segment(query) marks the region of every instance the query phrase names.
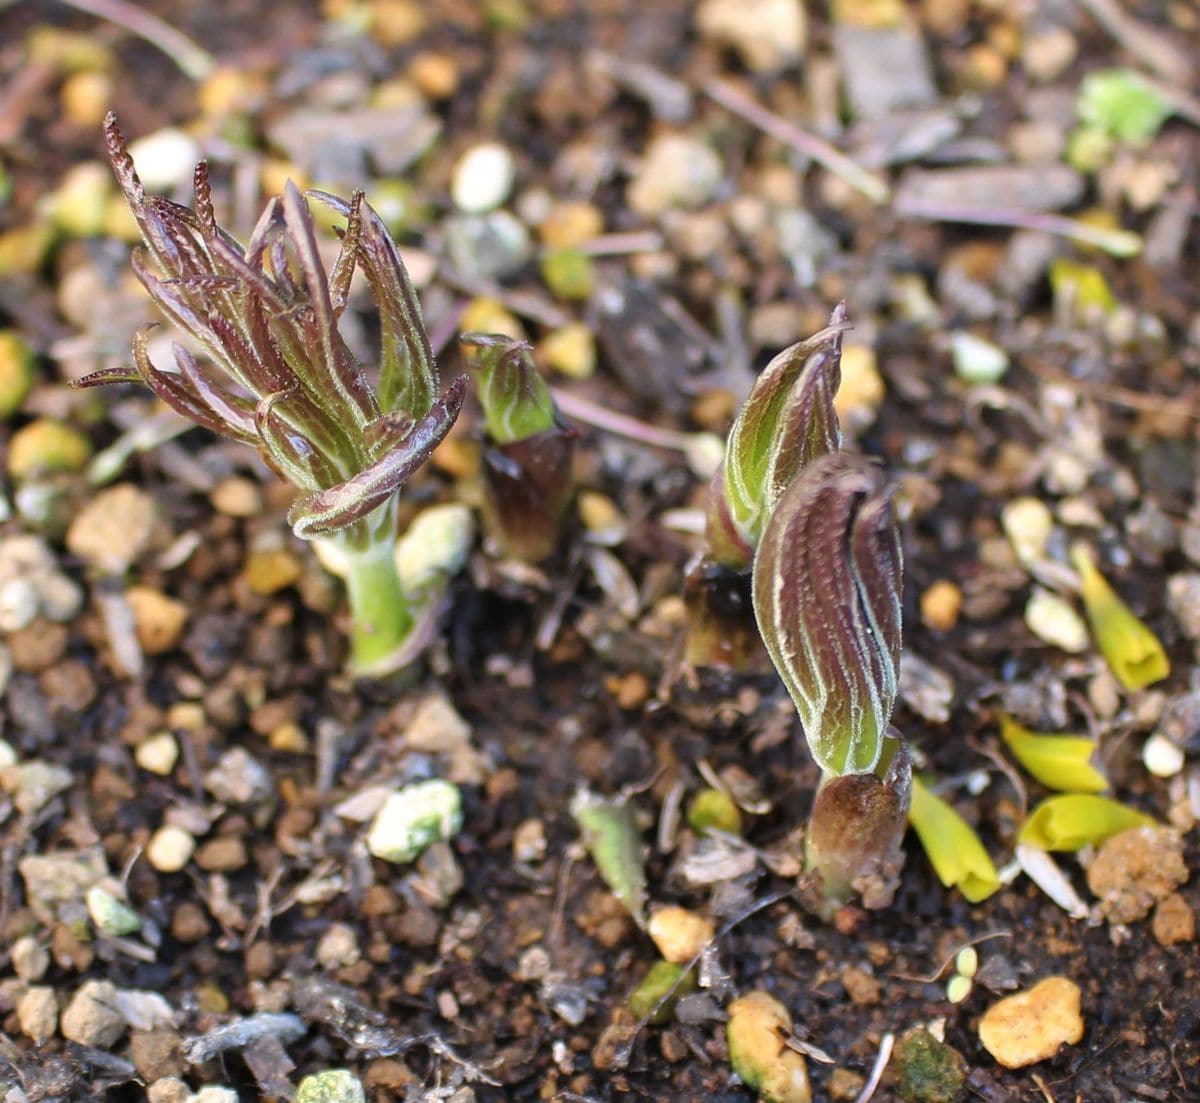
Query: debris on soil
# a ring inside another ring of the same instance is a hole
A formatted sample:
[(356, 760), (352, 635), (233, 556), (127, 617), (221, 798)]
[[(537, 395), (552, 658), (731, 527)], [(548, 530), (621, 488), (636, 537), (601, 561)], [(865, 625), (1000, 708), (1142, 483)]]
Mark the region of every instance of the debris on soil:
[(804, 1056), (788, 1046), (792, 1025), (791, 1015), (781, 1003), (764, 991), (754, 991), (733, 1001), (727, 1009), (726, 1035), (730, 1064), (739, 1077), (767, 1103), (811, 1103), (812, 1093)]
[(896, 1086), (901, 1098), (908, 1103), (953, 1103), (960, 1098), (966, 1081), (967, 1067), (965, 1059), (955, 1048), (936, 1038), (924, 1027), (915, 1027), (904, 1033), (895, 1043), (892, 1060), (892, 1069), (896, 1078)]
[(1080, 1011), (1081, 993), (1078, 985), (1065, 977), (1053, 976), (1042, 980), (1032, 988), (1001, 999), (986, 1011), (979, 1022), (979, 1037), (987, 1051), (1005, 1068), (1021, 1068), (1054, 1057), (1062, 1044), (1077, 1044), (1083, 1038), (1084, 1022)]
[(1113, 836), (1103, 843), (1087, 871), (1088, 886), (1098, 899), (1098, 911), (1112, 923), (1132, 923), (1148, 915), (1157, 902), (1164, 900), (1189, 879), (1189, 871), (1184, 859), (1182, 839), (1174, 829), (1159, 827), (1135, 827)]

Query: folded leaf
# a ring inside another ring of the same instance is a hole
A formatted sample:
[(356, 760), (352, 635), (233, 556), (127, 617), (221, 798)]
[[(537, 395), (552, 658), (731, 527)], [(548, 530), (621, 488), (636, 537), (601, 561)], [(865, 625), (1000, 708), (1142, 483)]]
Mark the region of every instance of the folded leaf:
[(1026, 729), (1007, 716), (1001, 716), (1001, 738), (1025, 770), (1047, 787), (1057, 790), (1078, 793), (1100, 792), (1108, 788), (1107, 778), (1090, 763), (1098, 748), (1093, 740), (1081, 737), (1035, 733)]
[(1086, 845), (1098, 843), (1129, 828), (1155, 824), (1152, 818), (1128, 806), (1107, 798), (1088, 794), (1071, 794), (1052, 797), (1042, 802), (1030, 814), (1020, 830), (1018, 841), (1036, 846), (1048, 851), (1075, 851)]
[(494, 334), (467, 333), (460, 336), (460, 343), (468, 350), (470, 366), (477, 375), (479, 399), (482, 406), (488, 435), (495, 444), (503, 445), (521, 441), (554, 428), (556, 421), (555, 407), (548, 387), (534, 364), (531, 347), (525, 342)]
[(1117, 680), (1128, 690), (1138, 690), (1164, 679), (1170, 674), (1170, 664), (1161, 644), (1152, 632), (1117, 595), (1097, 568), (1089, 550), (1084, 545), (1076, 545), (1072, 550), (1072, 560), (1080, 576), (1080, 590), (1091, 629), (1097, 645)]
[(837, 453), (814, 459), (783, 493), (763, 533), (753, 568), (753, 606), (764, 643), (797, 708), (812, 754), (824, 772), (836, 775), (871, 771), (879, 758), (896, 696), (901, 637), (902, 556), (894, 515), (880, 472), (864, 461)]
[(950, 805), (932, 793), (918, 777), (914, 777), (911, 804), (908, 818), (940, 881), (945, 887), (958, 887), (968, 901), (978, 903), (988, 898), (1000, 888), (1001, 883), (993, 863), (975, 832)]

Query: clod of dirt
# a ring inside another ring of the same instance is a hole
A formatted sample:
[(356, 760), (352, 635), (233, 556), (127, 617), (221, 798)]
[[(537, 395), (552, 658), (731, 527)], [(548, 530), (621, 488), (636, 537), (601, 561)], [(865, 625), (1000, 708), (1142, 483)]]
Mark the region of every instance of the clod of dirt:
[(1152, 919), (1152, 932), (1159, 944), (1166, 947), (1195, 940), (1196, 924), (1195, 914), (1188, 902), (1178, 893), (1171, 893), (1159, 902)]
[(53, 988), (46, 986), (35, 986), (28, 989), (18, 1002), (16, 1009), (18, 1023), (21, 1031), (39, 1046), (50, 1040), (55, 1034), (58, 1024), (58, 1008)]
[(84, 983), (76, 992), (62, 1014), (61, 1027), (63, 1036), (82, 1045), (108, 1048), (114, 1045), (124, 1032), (127, 1024), (123, 1015), (116, 1008), (117, 990), (110, 981), (92, 980)]
[(172, 649), (181, 637), (189, 615), (188, 606), (151, 587), (135, 586), (126, 590), (126, 598), (133, 612), (139, 642), (144, 653), (148, 655), (161, 654)]
[(681, 907), (669, 906), (656, 911), (649, 919), (647, 931), (665, 960), (677, 964), (684, 964), (698, 954), (714, 937), (715, 927), (712, 920)]
[(1020, 1068), (1053, 1057), (1063, 1043), (1076, 1044), (1084, 1034), (1084, 1023), (1080, 1009), (1081, 994), (1078, 986), (1067, 978), (1053, 975), (1041, 981), (1031, 989), (1002, 999), (987, 1010), (979, 1024), (979, 1037), (985, 1048), (1001, 1065), (1011, 1069)]
[(900, 1097), (908, 1103), (952, 1103), (960, 1097), (965, 1080), (967, 1069), (965, 1060), (955, 1048), (938, 1040), (921, 1026), (905, 1032), (897, 1042), (893, 1059), (893, 1068), (897, 1077), (897, 1089)]
[(1137, 827), (1120, 833), (1105, 841), (1087, 872), (1088, 886), (1099, 901), (1099, 911), (1113, 923), (1132, 923), (1146, 916), (1158, 901), (1162, 900), (1188, 879), (1188, 870), (1183, 857), (1181, 836), (1171, 828)]

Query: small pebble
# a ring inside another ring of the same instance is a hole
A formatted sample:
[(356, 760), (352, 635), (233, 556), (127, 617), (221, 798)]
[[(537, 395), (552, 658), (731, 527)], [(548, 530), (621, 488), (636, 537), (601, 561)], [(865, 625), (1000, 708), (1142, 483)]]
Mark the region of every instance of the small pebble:
[(1193, 941), (1196, 934), (1196, 920), (1194, 911), (1185, 898), (1178, 893), (1173, 892), (1158, 903), (1152, 919), (1152, 932), (1159, 945), (1171, 946)]
[(7, 420), (20, 408), (37, 378), (36, 362), (31, 348), (15, 330), (0, 330), (0, 420)]
[(656, 217), (672, 207), (693, 209), (701, 206), (712, 198), (721, 182), (725, 170), (718, 155), (706, 142), (681, 134), (663, 134), (653, 140), (644, 155), (637, 173), (627, 188), (627, 200), (631, 209), (644, 217)]
[(807, 19), (805, 6), (798, 0), (703, 0), (696, 12), (696, 27), (702, 36), (733, 47), (749, 69), (755, 72), (773, 72), (798, 60), (802, 54), (807, 40)]
[(148, 494), (132, 484), (120, 484), (102, 491), (84, 505), (71, 524), (65, 537), (68, 551), (86, 563), (112, 573), (123, 573), (152, 550), (158, 535), (160, 520), (156, 503)]
[(0, 584), (0, 632), (11, 633), (27, 627), (37, 617), (39, 610), (38, 594), (32, 582), (25, 578), (12, 578)]
[(540, 356), (551, 369), (571, 379), (588, 379), (595, 373), (597, 355), (595, 339), (589, 327), (583, 322), (572, 322), (551, 332), (538, 345)]
[(961, 612), (963, 597), (961, 589), (950, 580), (940, 579), (931, 584), (920, 596), (920, 613), (922, 622), (934, 631), (944, 632), (952, 630), (957, 623)]
[(1062, 976), (1052, 976), (1041, 981), (1032, 988), (1005, 998), (992, 1005), (981, 1018), (978, 1029), (981, 1042), (991, 1055), (1004, 1067), (1012, 1069), (1021, 1068), (1055, 1056), (1062, 1044), (1076, 1044), (1082, 1039), (1084, 1031), (1080, 988), (1072, 981)]
[(107, 1049), (115, 1045), (126, 1029), (126, 1019), (117, 1009), (118, 991), (111, 982), (103, 980), (88, 980), (76, 991), (61, 1016), (61, 1031), (64, 1037), (81, 1045)]
[(264, 505), (262, 492), (259, 484), (252, 479), (234, 476), (224, 479), (215, 487), (210, 496), (211, 503), (217, 511), (227, 516), (246, 519), (261, 515)]
[(551, 248), (573, 248), (600, 235), (604, 229), (603, 213), (594, 204), (584, 201), (565, 201), (552, 208), (538, 226), (538, 234), (544, 244)]
[(200, 148), (191, 136), (178, 128), (164, 128), (131, 141), (129, 145), (129, 154), (137, 165), (138, 175), (146, 189), (153, 191), (169, 191), (192, 179), (194, 169), (201, 156)]
[(141, 586), (130, 586), (125, 595), (133, 612), (138, 639), (144, 653), (148, 655), (158, 655), (171, 650), (178, 642), (186, 625), (189, 614), (188, 606), (151, 587)]
[(147, 1103), (191, 1103), (192, 1094), (186, 1083), (177, 1077), (164, 1077), (150, 1084), (147, 1089)]
[(23, 935), (11, 944), (10, 954), (13, 970), (18, 977), (27, 982), (36, 982), (42, 978), (49, 966), (50, 960), (49, 953), (39, 940), (31, 935)]
[(230, 1088), (222, 1086), (205, 1086), (188, 1097), (186, 1103), (239, 1103), (240, 1097), (236, 1091)]
[(223, 752), (214, 767), (204, 775), (204, 788), (216, 799), (227, 804), (250, 805), (260, 804), (273, 799), (275, 792), (275, 783), (269, 771), (242, 747), (235, 747)]
[(336, 969), (351, 965), (361, 959), (361, 953), (355, 928), (346, 923), (336, 922), (331, 924), (318, 941), (315, 953), (317, 962), (325, 969)]
[(39, 475), (62, 472), (71, 473), (81, 471), (90, 457), (91, 445), (87, 438), (71, 427), (50, 418), (40, 418), (25, 425), (14, 433), (8, 443), (6, 467), (14, 482), (20, 483)]
[(134, 751), (134, 759), (139, 767), (158, 776), (166, 777), (172, 773), (178, 760), (180, 749), (176, 737), (170, 732), (164, 731), (150, 736), (138, 744)]
[(273, 595), (297, 582), (303, 573), (303, 565), (297, 556), (287, 548), (272, 548), (249, 552), (243, 567), (243, 576), (249, 589), (254, 593), (263, 596)]
[(295, 1103), (365, 1103), (365, 1093), (361, 1083), (352, 1073), (346, 1070), (327, 1070), (304, 1078), (300, 1083), (295, 1099)]
[(515, 163), (511, 152), (499, 143), (490, 142), (473, 146), (462, 155), (454, 167), (451, 184), (451, 196), (457, 208), (469, 213), (484, 213), (501, 206), (510, 195), (515, 179)]
[(1191, 640), (1200, 640), (1200, 572), (1183, 572), (1171, 576), (1167, 583), (1167, 604), (1168, 608), (1177, 621), (1184, 636)]
[(58, 1008), (54, 989), (48, 986), (35, 986), (28, 988), (17, 1004), (16, 1013), (20, 1030), (37, 1045), (41, 1046), (54, 1037), (58, 1027)]
[(241, 838), (234, 836), (220, 836), (201, 845), (195, 853), (196, 866), (207, 872), (220, 872), (225, 873), (234, 872), (245, 867), (248, 861), (248, 856), (245, 844)]
[(1006, 503), (1001, 512), (1001, 525), (1020, 563), (1027, 568), (1043, 561), (1046, 557), (1048, 543), (1054, 527), (1054, 518), (1048, 506), (1036, 497), (1021, 497)]
[(649, 918), (647, 930), (663, 958), (667, 961), (676, 964), (686, 964), (714, 938), (715, 926), (712, 920), (681, 907), (669, 906), (654, 912)]
[(462, 826), (461, 794), (456, 786), (439, 778), (411, 785), (389, 795), (374, 819), (367, 835), (367, 846), (372, 854), (386, 861), (399, 864), (413, 861), (430, 843), (452, 837)]
[(834, 400), (835, 409), (846, 431), (853, 435), (866, 429), (873, 423), (885, 395), (885, 385), (877, 365), (877, 359), (874, 349), (864, 344), (848, 343), (843, 346), (841, 365), (841, 382)]
[(112, 937), (119, 937), (134, 933), (141, 928), (141, 920), (135, 911), (126, 903), (102, 885), (94, 885), (88, 890), (85, 900), (89, 915), (97, 930)]
[(1078, 52), (1078, 43), (1074, 35), (1066, 27), (1056, 25), (1037, 30), (1027, 36), (1022, 45), (1022, 65), (1033, 80), (1040, 83), (1047, 83), (1056, 79), (1072, 64)]
[(1161, 733), (1154, 733), (1147, 739), (1142, 752), (1143, 762), (1149, 772), (1156, 777), (1167, 778), (1174, 777), (1182, 771), (1185, 763), (1185, 756), (1183, 750)]
[(547, 849), (547, 839), (544, 821), (534, 818), (522, 821), (514, 831), (512, 847), (514, 861), (530, 863), (541, 861), (545, 856)]
[(954, 370), (958, 377), (971, 384), (995, 383), (1003, 377), (1009, 365), (1008, 354), (997, 345), (968, 331), (957, 331), (951, 334), (951, 348)]
[(25, 815), (33, 815), (61, 793), (69, 789), (75, 777), (68, 769), (37, 759), (0, 768), (0, 786), (11, 795), (17, 810)]
[(193, 836), (182, 828), (172, 825), (163, 825), (152, 835), (146, 847), (145, 856), (153, 868), (163, 873), (175, 873), (183, 869), (191, 858), (195, 850), (196, 842)]
[(1080, 615), (1069, 602), (1041, 587), (1035, 587), (1025, 608), (1025, 621), (1028, 628), (1037, 638), (1070, 654), (1082, 653), (1089, 648), (1089, 634), (1085, 623)]

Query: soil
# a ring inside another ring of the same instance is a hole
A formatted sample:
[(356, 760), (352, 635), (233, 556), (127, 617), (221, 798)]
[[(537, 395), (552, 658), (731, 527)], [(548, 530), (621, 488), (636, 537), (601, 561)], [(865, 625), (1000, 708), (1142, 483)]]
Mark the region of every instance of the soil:
[[(880, 913), (847, 908), (825, 924), (800, 907), (786, 862), (767, 860), (707, 887), (685, 878), (690, 829), (655, 834), (672, 790), (699, 791), (704, 770), (749, 774), (766, 811), (748, 817), (744, 835), (762, 856), (793, 855), (818, 778), (776, 674), (683, 669), (679, 594), (699, 539), (671, 524), (672, 512), (702, 509), (706, 487), (679, 452), (578, 423), (579, 487), (590, 495), (553, 559), (537, 568), (501, 563), (481, 544), (452, 586), (444, 629), (414, 677), (365, 683), (347, 677), (340, 590), (283, 520), (291, 494), (250, 452), (195, 429), (131, 456), (118, 473), (153, 503), (160, 525), (118, 570), (99, 570), (70, 549), (67, 524), (104, 490), (76, 471), (42, 483), (54, 507), (34, 517), (12, 481), (4, 541), (34, 532), (85, 597), (76, 613), (39, 617), (8, 633), (2, 731), (17, 760), (66, 768), (62, 785), (29, 797), (30, 777), (8, 775), (0, 836), (0, 1077), (11, 1100), (138, 1100), (166, 1077), (232, 1088), (240, 1099), (288, 1098), (306, 1073), (348, 1067), (375, 1100), (750, 1100), (727, 1062), (721, 1006), (761, 987), (786, 1005), (809, 1057), (816, 1099), (855, 1099), (888, 1036), (930, 1023), (967, 1059), (969, 1099), (1110, 1102), (1200, 1099), (1200, 957), (1185, 915), (1200, 908), (1200, 880), (1192, 875), (1169, 905), (1173, 925), (1072, 918), (1024, 875), (978, 906), (940, 884), (911, 834), (899, 895)], [(1167, 594), (1200, 563), (1195, 498), (1200, 355), (1195, 100), (1150, 141), (1087, 175), (1066, 209), (1166, 240), (1170, 212), (1185, 208), (1182, 229), (1152, 257), (1117, 259), (1055, 237), (1026, 277), (1013, 230), (918, 219), (868, 199), (702, 92), (713, 80), (865, 158), (866, 139), (841, 129), (834, 25), (811, 10), (804, 59), (764, 69), (698, 28), (695, 5), (667, 0), (433, 0), (376, 4), (374, 37), (360, 30), (369, 4), (271, 5), (239, 0), (215, 6), (143, 4), (261, 87), (222, 129), (189, 80), (160, 49), (66, 5), (0, 7), (0, 162), (11, 184), (0, 233), (29, 224), (71, 166), (101, 157), (100, 132), (63, 108), (65, 64), (50, 65), (27, 92), (35, 31), (76, 30), (109, 55), (107, 98), (130, 136), (187, 125), (211, 160), (220, 210), (236, 206), (239, 160), (287, 157), (272, 128), (296, 111), (359, 106), (388, 82), (404, 81), (441, 131), (400, 173), (423, 208), (402, 240), (436, 268), (421, 290), (430, 331), (445, 344), (469, 300), (492, 291), (536, 339), (577, 318), (597, 336), (599, 367), (590, 378), (554, 377), (555, 387), (659, 429), (724, 431), (755, 370), (847, 299), (856, 342), (875, 353), (879, 395), (851, 411), (852, 447), (877, 458), (899, 488), (905, 553), (905, 688), (893, 722), (1002, 866), (1025, 809), (1047, 794), (1003, 757), (997, 718), (1007, 711), (1037, 730), (1094, 735), (1116, 798), (1182, 830), (1185, 870), (1200, 868), (1196, 821), (1195, 626)], [(1102, 67), (1146, 65), (1146, 34), (1194, 56), (1199, 26), (1185, 6), (1135, 4), (1116, 38), (1079, 7), (928, 3), (907, 8), (937, 95), (920, 106), (954, 129), (914, 158), (920, 168), (1002, 162), (1035, 122), (1062, 139), (1081, 77)], [(0, 319), (38, 352), (39, 379), (1, 439), (43, 414), (71, 422), (98, 452), (155, 412), (143, 392), (69, 392), (67, 378), (124, 361), (132, 332), (153, 310), (124, 279), (127, 246), (109, 237), (60, 234), (52, 253), (0, 289)], [(460, 153), (479, 141), (500, 141), (516, 159), (520, 219), (565, 198), (592, 204), (612, 238), (596, 262), (598, 286), (620, 289), (623, 310), (554, 296), (532, 259), (499, 276), (451, 271), (449, 179)], [(1067, 533), (1099, 547), (1106, 576), (1167, 649), (1172, 674), (1150, 690), (1121, 692), (1093, 647), (1072, 655), (1040, 641), (1023, 616), (1034, 581), (1004, 541), (1001, 509), (1023, 494), (1046, 501), (1059, 522), (1049, 555), (1064, 565)], [(626, 999), (657, 955), (589, 861), (568, 805), (580, 787), (629, 799), (643, 820), (649, 899), (712, 914), (721, 932), (703, 978), (712, 1003), (634, 1033)], [(371, 859), (346, 800), (429, 775), (461, 783), (463, 829), (412, 866)], [(977, 1020), (998, 997), (1057, 973), (1081, 987), (1085, 1037), (1029, 1069), (1003, 1069), (979, 1043)], [(167, 1001), (115, 1041), (29, 1037), (17, 1010), (30, 985), (51, 987), (60, 1011), (87, 980)], [(140, 931), (104, 935), (77, 909), (47, 912), (30, 891), (28, 859), (57, 854), (100, 863), (140, 918)], [(626, 189), (654, 137), (678, 131), (719, 151), (719, 176), (696, 202), (651, 212)], [(405, 493), (405, 512), (472, 492), (481, 422), (475, 409)], [(1065, 255), (1103, 274), (1126, 320), (1095, 323), (1053, 297), (1045, 267)], [(112, 612), (133, 585), (184, 603), (187, 624), (138, 649)], [(947, 333), (968, 330), (1005, 348), (1012, 362), (997, 382), (971, 384), (953, 371)], [(298, 1016), (299, 1029), (219, 1050), (194, 1041), (265, 1012)], [(465, 720), (470, 742), (410, 744), (413, 719), (436, 698)], [(186, 828), (199, 847), (176, 873), (154, 868), (146, 848), (165, 822)], [(1186, 752), (1181, 772), (1157, 778), (1142, 764), (1142, 743), (1161, 729)], [(964, 1003), (947, 1000), (948, 960), (976, 941), (982, 970)], [(1072, 56), (1049, 76), (1029, 45), (1050, 27), (1068, 39)], [(180, 757), (161, 774), (138, 765), (146, 740), (171, 732)], [(939, 580), (954, 583), (962, 611), (923, 611), (921, 597)], [(1127, 180), (1138, 171), (1167, 178), (1148, 204), (1130, 202)], [(82, 270), (89, 309), (70, 308), (66, 288)], [(1158, 72), (1176, 94), (1196, 94), (1195, 77)], [(1073, 855), (1057, 857), (1079, 893), (1088, 880)], [(898, 162), (877, 169), (893, 185), (914, 166)], [(369, 346), (370, 313), (346, 319)], [(872, 1098), (900, 1098), (887, 1074)], [(780, 211), (815, 215), (803, 232)]]

